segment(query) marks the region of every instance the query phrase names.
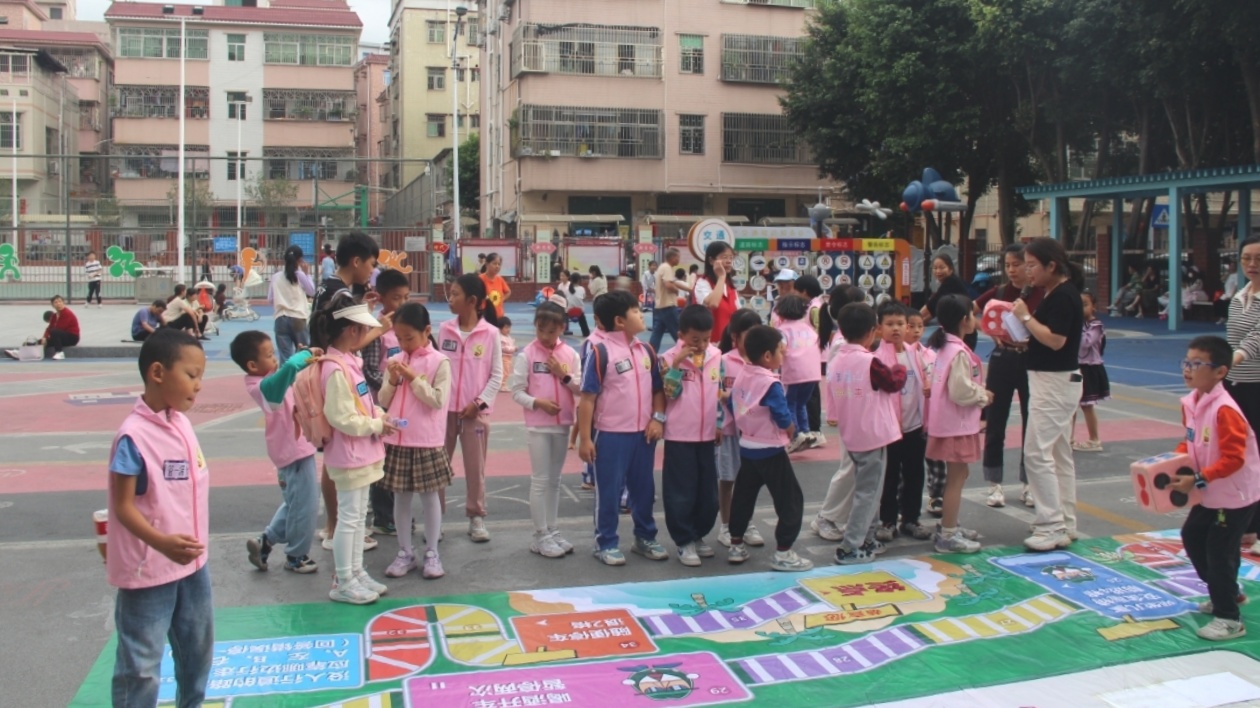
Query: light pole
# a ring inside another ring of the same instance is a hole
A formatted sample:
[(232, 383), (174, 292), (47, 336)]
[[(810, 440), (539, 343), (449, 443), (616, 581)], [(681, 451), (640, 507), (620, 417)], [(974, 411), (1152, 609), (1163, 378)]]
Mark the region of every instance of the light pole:
[(18, 249), (19, 198), (18, 193), (18, 143), (20, 128), (18, 118), (18, 107), (16, 98), (13, 98), (11, 108), (10, 134), (12, 150), (11, 163), (12, 178), (11, 191), (11, 211), (13, 246)]
[(469, 12), (467, 6), (460, 4), (455, 7), (456, 22), (451, 45), (451, 58), (452, 78), (451, 87), (453, 112), (452, 119), (452, 167), (453, 227), (452, 240), (457, 242), (462, 232), (460, 201), (459, 172), (459, 127), (458, 64), (457, 43), (464, 16)]
[[(178, 173), (177, 196), (177, 273), (176, 282), (182, 282), (185, 274), (185, 249), (186, 243), (185, 220), (185, 132), (186, 110), (185, 100), (186, 86), (186, 59), (187, 55), (186, 32), (186, 23), (187, 15), (180, 15), (178, 19), (180, 24), (180, 81), (177, 101), (178, 111), (178, 142), (177, 155)], [(164, 5), (162, 11), (164, 15), (175, 15), (175, 5)], [(204, 11), (203, 6), (193, 6), (190, 13), (195, 16), (201, 16)]]
[(246, 94), (244, 100), (232, 102), (236, 109), (237, 133), (237, 141), (236, 164), (234, 168), (237, 185), (236, 214), (236, 252), (239, 258), (242, 245), (243, 205), (243, 183), (245, 179), (245, 163), (242, 158), (242, 124), (245, 118), (245, 105), (252, 101), (252, 97)]

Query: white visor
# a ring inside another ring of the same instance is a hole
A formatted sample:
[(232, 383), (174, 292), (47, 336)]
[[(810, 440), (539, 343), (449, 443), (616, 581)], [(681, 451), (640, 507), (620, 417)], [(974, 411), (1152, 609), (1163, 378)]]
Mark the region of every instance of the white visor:
[(372, 314), (369, 308), (366, 304), (358, 304), (335, 311), (333, 315), (334, 319), (347, 319), (353, 322), (371, 327), (379, 327), (380, 323)]

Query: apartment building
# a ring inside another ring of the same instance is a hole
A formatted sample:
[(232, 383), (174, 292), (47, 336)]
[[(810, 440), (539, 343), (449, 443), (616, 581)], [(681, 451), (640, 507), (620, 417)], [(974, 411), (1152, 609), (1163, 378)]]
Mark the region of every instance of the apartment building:
[[(453, 114), (457, 100), (460, 141), (469, 132), (480, 129), (481, 49), (482, 39), (476, 5), (469, 0), (459, 3), (452, 0), (395, 0), (390, 21), (390, 64), (389, 109), (385, 148), (386, 157), (431, 159), (442, 149), (452, 147)], [(419, 161), (394, 163), (387, 186), (397, 189), (406, 185), (423, 173), (426, 165)], [(455, 34), (456, 8), (461, 4), (467, 8), (455, 51), (457, 67), (452, 73), (452, 42)]]
[(815, 0), (646, 0), (635, 2), (536, 0), (525, 2), (486, 0), (481, 7), (485, 28), (482, 157), (482, 221), (499, 234), (528, 234), (538, 227), (573, 236), (606, 234), (651, 222), (661, 236), (675, 236), (702, 215), (729, 216), (732, 222), (798, 223), (806, 220), (806, 209), (818, 201), (818, 189), (836, 186), (818, 177), (813, 157), (788, 126), (777, 101), (791, 61), (802, 52), (806, 21)]
[(381, 163), (385, 141), (387, 88), (391, 77), (388, 68), (389, 56), (379, 53), (368, 53), (355, 66), (355, 84), (357, 108), (356, 125), (356, 155), (360, 160), (357, 167), (358, 184), (368, 186), (368, 213), (372, 223), (379, 223), (383, 210), (385, 194), (383, 180), (388, 178), (389, 168)]
[(356, 97), (354, 67), (362, 23), (342, 0), (228, 0), (222, 5), (168, 5), (115, 1), (105, 13), (115, 41), (115, 84), (111, 100), (114, 140), (111, 170), (124, 226), (162, 228), (174, 223), (179, 138), (180, 36), (184, 31), (184, 69), (186, 216), (192, 244), (237, 227), (237, 209), (240, 204), (246, 245), (266, 248), (265, 229), (319, 223), (323, 216), (347, 217), (354, 200)]

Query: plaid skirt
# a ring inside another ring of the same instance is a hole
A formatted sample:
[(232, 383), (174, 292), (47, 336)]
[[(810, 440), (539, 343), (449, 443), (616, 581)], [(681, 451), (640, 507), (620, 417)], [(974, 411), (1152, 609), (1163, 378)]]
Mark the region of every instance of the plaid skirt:
[(397, 446), (386, 444), (386, 454), (384, 462), (384, 475), (379, 484), (390, 492), (398, 493), (417, 492), (434, 492), (445, 488), (451, 484), (453, 475), (449, 460), (444, 448), (421, 448)]

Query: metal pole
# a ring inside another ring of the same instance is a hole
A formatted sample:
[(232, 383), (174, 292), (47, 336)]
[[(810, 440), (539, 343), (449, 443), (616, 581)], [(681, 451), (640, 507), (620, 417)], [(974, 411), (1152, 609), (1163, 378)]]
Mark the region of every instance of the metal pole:
[(452, 82), (451, 88), (453, 113), (452, 126), (452, 170), (453, 224), (452, 241), (458, 241), (461, 231), (461, 222), (459, 174), (459, 124), (458, 69), (457, 44), (462, 17), (457, 10), (454, 32), (452, 37), (451, 52)]
[(18, 180), (18, 150), (20, 129), (16, 99), (13, 99), (11, 110), (11, 145), (12, 149), (11, 166), (12, 175), (11, 196), (11, 214), (13, 243), (14, 249), (18, 248), (19, 201)]
[(236, 226), (236, 251), (239, 260), (241, 249), (242, 223), (242, 195), (243, 181), (245, 177), (244, 170), (244, 163), (241, 159), (242, 141), (242, 127), (244, 106), (244, 102), (236, 102), (237, 140), (236, 164), (234, 170), (237, 183)]
[(185, 160), (185, 135), (186, 107), (185, 103), (186, 81), (185, 67), (186, 61), (186, 17), (180, 16), (180, 79), (178, 101), (178, 151), (177, 162), (179, 169), (177, 192), (177, 270), (176, 283), (184, 282), (185, 268), (185, 245), (186, 241), (185, 226), (185, 170), (187, 166)]
[(61, 104), (59, 110), (59, 133), (61, 172), (60, 178), (63, 197), (63, 206), (65, 222), (65, 268), (66, 298), (68, 302), (72, 298), (71, 287), (72, 274), (71, 253), (71, 230), (70, 193), (67, 181), (68, 177), (68, 164), (67, 153), (69, 141), (66, 136), (65, 109), (65, 97), (67, 81), (67, 75), (63, 72), (62, 79)]

